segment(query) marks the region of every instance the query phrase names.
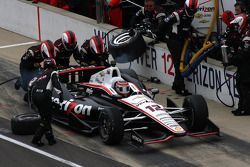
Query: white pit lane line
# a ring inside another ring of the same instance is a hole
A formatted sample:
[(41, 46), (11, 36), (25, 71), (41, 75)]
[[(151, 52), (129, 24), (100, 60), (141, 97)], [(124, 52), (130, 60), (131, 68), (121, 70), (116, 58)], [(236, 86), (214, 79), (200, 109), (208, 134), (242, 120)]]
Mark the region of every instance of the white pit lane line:
[(1, 134), (0, 135), (0, 139), (2, 139), (6, 141), (10, 142), (25, 148), (32, 151), (40, 154), (55, 160), (70, 166), (73, 167), (84, 167), (82, 166), (72, 162), (59, 157), (54, 155), (41, 150), (26, 144), (13, 139), (8, 137)]
[(10, 45), (0, 46), (0, 49), (8, 48), (13, 47), (20, 46), (34, 44), (39, 42), (33, 41), (35, 42), (30, 42), (22, 43), (14, 44)]

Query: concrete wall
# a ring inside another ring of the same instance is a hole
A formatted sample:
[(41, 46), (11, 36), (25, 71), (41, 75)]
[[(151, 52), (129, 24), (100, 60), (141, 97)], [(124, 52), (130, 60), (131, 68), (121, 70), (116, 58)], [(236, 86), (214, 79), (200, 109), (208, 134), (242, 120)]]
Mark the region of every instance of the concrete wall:
[[(79, 15), (40, 3), (34, 5), (30, 1), (20, 0), (0, 0), (0, 27), (38, 40), (43, 40), (48, 39), (55, 40), (61, 37), (62, 32), (66, 30), (73, 30), (77, 36), (79, 45), (81, 45), (83, 41), (95, 34), (98, 34), (104, 36), (106, 32), (115, 27), (104, 24), (97, 24), (96, 21)], [(154, 47), (148, 47), (147, 53), (137, 60), (132, 62), (131, 66), (138, 74), (149, 78), (152, 76), (157, 76), (164, 84), (172, 85), (175, 73), (174, 71), (172, 59), (165, 43), (155, 45)], [(222, 66), (218, 66), (218, 62), (208, 59), (208, 63), (203, 62), (198, 68), (197, 74), (192, 75), (185, 80), (188, 90), (194, 93), (201, 94), (210, 99), (217, 101), (216, 92), (217, 87), (224, 81), (224, 75)], [(225, 101), (229, 103), (231, 99), (228, 92), (228, 89), (225, 84), (219, 92), (219, 96)], [(233, 93), (234, 99), (236, 102), (238, 99), (238, 95), (235, 86), (235, 80), (231, 80), (230, 85), (230, 89)], [(106, 42), (110, 40), (112, 36), (118, 33), (118, 31), (112, 33), (106, 38)], [(126, 68), (129, 67), (129, 64), (118, 64), (118, 66)], [(232, 75), (232, 72), (227, 71), (227, 75)]]

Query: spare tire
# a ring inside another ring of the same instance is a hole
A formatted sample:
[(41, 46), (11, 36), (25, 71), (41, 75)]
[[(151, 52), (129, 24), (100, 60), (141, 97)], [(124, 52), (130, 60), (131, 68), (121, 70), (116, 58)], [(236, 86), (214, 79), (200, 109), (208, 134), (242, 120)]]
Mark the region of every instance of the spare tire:
[(113, 57), (117, 63), (127, 63), (132, 61), (136, 59), (142, 55), (146, 50), (146, 44), (141, 34), (137, 31), (133, 30), (134, 31), (127, 31), (117, 35), (109, 42), (109, 52)]
[(41, 121), (41, 117), (40, 116), (38, 113), (23, 113), (25, 114), (21, 114), (14, 116), (11, 120), (11, 127), (13, 134), (22, 135), (31, 135), (35, 133)]

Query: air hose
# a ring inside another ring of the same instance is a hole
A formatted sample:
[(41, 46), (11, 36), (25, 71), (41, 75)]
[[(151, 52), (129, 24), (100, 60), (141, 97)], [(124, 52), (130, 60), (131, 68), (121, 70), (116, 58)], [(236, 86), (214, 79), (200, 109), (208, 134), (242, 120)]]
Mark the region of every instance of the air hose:
[(218, 0), (214, 0), (215, 11), (214, 12), (213, 16), (208, 32), (204, 41), (203, 46), (200, 50), (193, 55), (191, 59), (188, 59), (188, 63), (183, 60), (187, 60), (187, 58), (185, 57), (189, 56), (187, 53), (187, 49), (190, 42), (190, 39), (186, 39), (184, 45), (181, 55), (180, 66), (180, 70), (181, 74), (185, 77), (188, 77), (200, 63), (203, 59), (209, 55), (209, 52), (219, 47), (219, 45), (213, 43), (207, 40), (209, 39), (212, 32), (214, 25), (215, 27), (216, 20), (218, 16), (219, 7)]
[(19, 78), (20, 77), (16, 77), (9, 79), (1, 83), (0, 82), (0, 86), (11, 81)]
[[(235, 104), (233, 96), (231, 91), (230, 86), (228, 82), (229, 80), (235, 76), (236, 72), (231, 76), (227, 78), (226, 73), (226, 67), (224, 67), (224, 73), (225, 81), (221, 84), (219, 86), (216, 90), (216, 96), (221, 103), (228, 107), (234, 107)], [(219, 89), (221, 89), (223, 85), (225, 85), (226, 83), (229, 93), (229, 94), (232, 100), (232, 104), (230, 105), (229, 105), (222, 101), (222, 100), (219, 96)]]

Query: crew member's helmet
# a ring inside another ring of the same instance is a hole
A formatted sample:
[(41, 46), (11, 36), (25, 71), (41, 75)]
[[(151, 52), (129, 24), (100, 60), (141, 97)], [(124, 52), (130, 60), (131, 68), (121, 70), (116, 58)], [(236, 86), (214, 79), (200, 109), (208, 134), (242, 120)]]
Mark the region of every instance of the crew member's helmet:
[(221, 16), (222, 16), (222, 21), (228, 26), (230, 26), (230, 22), (233, 20), (234, 20), (235, 17), (232, 11), (228, 10), (227, 10), (223, 12)]
[(186, 0), (184, 6), (185, 11), (186, 13), (189, 17), (193, 17), (197, 10), (199, 6), (199, 4), (198, 0)]
[(74, 32), (70, 31), (67, 31), (62, 34), (62, 38), (60, 39), (62, 39), (62, 43), (64, 47), (67, 51), (71, 51), (74, 50), (77, 44), (77, 40)]
[(43, 41), (41, 44), (40, 48), (41, 54), (43, 58), (43, 59), (50, 58), (55, 58), (55, 48), (53, 42), (49, 40), (45, 40), (47, 41)]
[(105, 52), (105, 46), (102, 38), (98, 36), (95, 36), (91, 37), (91, 38), (89, 42), (89, 46), (92, 53), (99, 56), (99, 55), (103, 55)]
[(247, 24), (247, 20), (246, 15), (242, 14), (244, 15), (239, 15), (233, 19), (230, 23), (233, 27), (234, 25), (240, 34), (241, 34), (245, 32), (246, 24)]
[(56, 63), (56, 61), (52, 58), (46, 58), (43, 63), (43, 68), (46, 69), (56, 69), (57, 68)]
[(130, 87), (127, 81), (117, 81), (116, 83), (115, 81), (114, 87), (115, 91), (120, 95), (123, 97), (128, 97), (130, 93)]

